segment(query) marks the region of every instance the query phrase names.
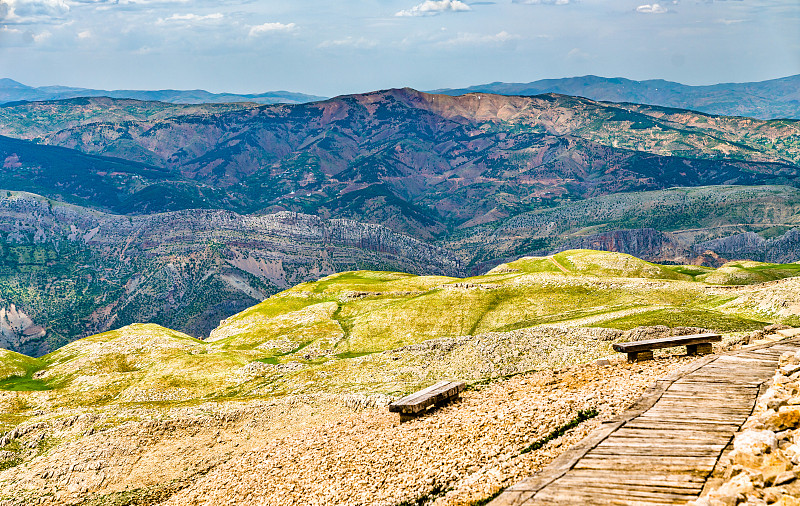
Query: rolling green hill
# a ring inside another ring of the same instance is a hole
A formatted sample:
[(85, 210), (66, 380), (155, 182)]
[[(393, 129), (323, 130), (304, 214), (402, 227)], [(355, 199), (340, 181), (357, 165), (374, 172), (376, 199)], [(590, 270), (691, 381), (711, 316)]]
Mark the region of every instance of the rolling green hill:
[[(309, 433), (316, 448), (318, 427), (332, 427), (337, 439), (342, 429), (377, 416), (400, 435), (405, 429), (383, 407), (391, 400), (443, 379), (461, 378), (472, 386), (464, 398), (496, 386), (497, 403), (519, 403), (532, 412), (525, 389), (517, 401), (509, 400), (513, 390), (532, 382), (547, 406), (564, 396), (566, 419), (544, 420), (541, 438), (598, 398), (597, 392), (622, 383), (645, 370), (671, 370), (688, 360), (674, 357), (645, 364), (619, 364), (609, 367), (586, 364), (612, 354), (611, 343), (712, 329), (724, 334), (724, 347), (739, 343), (776, 321), (800, 326), (800, 264), (732, 263), (720, 268), (653, 264), (625, 254), (572, 249), (547, 257), (525, 257), (500, 265), (483, 275), (464, 278), (368, 270), (341, 272), (294, 286), (222, 321), (205, 341), (156, 324), (133, 324), (77, 340), (37, 359), (0, 349), (0, 471), (4, 477), (3, 499), (23, 503), (39, 497), (61, 504), (66, 493), (41, 488), (65, 477), (82, 485), (67, 490), (74, 504), (151, 504), (187, 487), (220, 464), (256, 454), (273, 468), (272, 455), (264, 450), (265, 441), (293, 449), (295, 429)], [(448, 408), (486, 429), (480, 421), (498, 414), (490, 406), (483, 415), (460, 403)], [(106, 475), (120, 465), (124, 471), (110, 486), (103, 486)], [(640, 390), (638, 385), (616, 400), (627, 406)], [(570, 398), (571, 386), (585, 386), (586, 394)], [(132, 477), (135, 488), (117, 483), (132, 473), (146, 473)], [(440, 418), (428, 417), (420, 421), (441, 424)], [(658, 376), (648, 376), (641, 388)]]
[[(199, 402), (204, 400), (279, 396), (291, 393), (339, 392), (389, 394), (413, 390), (416, 386), (449, 375), (474, 380), (526, 370), (590, 360), (610, 353), (610, 339), (625, 340), (628, 331), (640, 326), (699, 327), (727, 333), (757, 330), (772, 322), (798, 323), (800, 266), (737, 262), (719, 269), (653, 264), (623, 254), (574, 249), (548, 257), (528, 257), (502, 265), (479, 277), (414, 276), (397, 272), (357, 271), (339, 273), (293, 287), (221, 322), (205, 342), (154, 324), (136, 324), (75, 341), (37, 360), (7, 351), (0, 359), (0, 390), (24, 392), (31, 412), (45, 399), (48, 406), (152, 405)], [(757, 284), (765, 279), (782, 280), (775, 283)]]

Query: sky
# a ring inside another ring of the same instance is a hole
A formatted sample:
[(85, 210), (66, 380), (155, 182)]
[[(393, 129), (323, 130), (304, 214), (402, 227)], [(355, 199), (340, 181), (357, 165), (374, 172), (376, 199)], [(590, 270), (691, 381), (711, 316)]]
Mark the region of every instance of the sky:
[(498, 82), (519, 82), (590, 74), (639, 80), (657, 78), (692, 84), (756, 81), (800, 74), (800, 0), (669, 0), (653, 4), (646, 0), (325, 0), (0, 0), (0, 75), (34, 86), (63, 85), (105, 89), (204, 89), (214, 92), (254, 93), (283, 89), (326, 96), (408, 86), (423, 90)]

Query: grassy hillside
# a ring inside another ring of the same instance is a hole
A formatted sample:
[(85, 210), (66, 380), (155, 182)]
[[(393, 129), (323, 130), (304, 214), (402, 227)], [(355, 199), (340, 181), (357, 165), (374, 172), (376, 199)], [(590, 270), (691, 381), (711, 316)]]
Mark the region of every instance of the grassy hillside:
[(459, 278), (372, 271), (345, 272), (295, 286), (221, 322), (206, 342), (153, 324), (137, 324), (75, 341), (37, 360), (8, 351), (0, 357), (0, 389), (26, 398), (14, 417), (43, 408), (111, 405), (170, 405), (216, 399), (326, 392), (400, 394), (445, 376), (476, 380), (520, 371), (582, 362), (610, 354), (610, 340), (626, 339), (625, 331), (639, 326), (702, 327), (724, 332), (751, 331), (775, 321), (795, 322), (800, 311), (800, 278), (767, 285), (753, 283), (798, 275), (800, 264), (777, 265), (739, 262), (719, 269), (657, 265), (623, 254), (574, 249), (549, 257), (527, 257), (502, 265), (482, 276)]

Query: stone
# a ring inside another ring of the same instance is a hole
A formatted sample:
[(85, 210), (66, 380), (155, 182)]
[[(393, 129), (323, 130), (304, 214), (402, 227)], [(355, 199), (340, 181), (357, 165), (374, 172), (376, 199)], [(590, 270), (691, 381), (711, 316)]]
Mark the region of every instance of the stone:
[(773, 486), (777, 486), (785, 484), (790, 482), (796, 479), (798, 477), (794, 471), (786, 471), (777, 475), (773, 481)]
[(778, 441), (775, 433), (768, 430), (748, 430), (737, 435), (734, 441), (734, 453), (739, 454), (744, 454), (761, 455), (769, 452), (777, 448)]
[(781, 406), (778, 410), (778, 416), (782, 427), (789, 428), (797, 428), (800, 424), (800, 405), (793, 405), (791, 406)]

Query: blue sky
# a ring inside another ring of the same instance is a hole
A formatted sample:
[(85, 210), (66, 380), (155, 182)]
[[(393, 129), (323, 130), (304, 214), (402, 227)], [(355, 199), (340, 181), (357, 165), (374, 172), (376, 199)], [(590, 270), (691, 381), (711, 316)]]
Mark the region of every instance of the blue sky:
[(32, 85), (58, 84), (109, 89), (203, 88), (211, 91), (254, 92), (283, 89), (331, 96), (401, 86), (423, 89), (458, 87), (495, 81), (516, 82), (590, 74), (638, 79), (660, 78), (692, 84), (762, 80), (800, 73), (800, 0), (671, 0), (655, 3), (650, 0), (332, 0), (324, 1), (221, 0), (0, 0), (0, 75)]

